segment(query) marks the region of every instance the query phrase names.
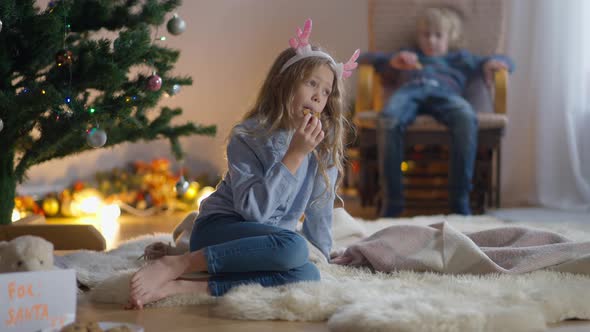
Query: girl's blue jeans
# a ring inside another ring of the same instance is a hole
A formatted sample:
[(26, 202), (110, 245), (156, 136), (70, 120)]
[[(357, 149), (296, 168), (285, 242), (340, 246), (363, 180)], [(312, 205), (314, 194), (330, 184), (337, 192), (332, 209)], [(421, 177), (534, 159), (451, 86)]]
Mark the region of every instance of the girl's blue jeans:
[(300, 235), (293, 231), (252, 221), (245, 221), (238, 216), (218, 215), (209, 216), (196, 222), (191, 235), (190, 244), (190, 252), (203, 249), (208, 267), (208, 272), (211, 276), (208, 284), (211, 295), (216, 296), (221, 296), (235, 286), (246, 284), (256, 283), (266, 287), (281, 285), (302, 281), (320, 281), (320, 273), (316, 266), (308, 260), (308, 249), (306, 240)]
[(377, 137), (381, 185), (383, 192), (383, 203), (381, 213), (381, 217), (395, 217), (403, 211), (404, 202), (401, 164), (403, 159), (404, 147), (403, 139), (407, 126), (413, 122), (418, 114), (429, 114), (449, 128), (451, 139), (451, 154), (449, 188), (450, 206), (452, 212), (465, 215), (471, 214), (469, 199), (477, 146), (477, 134), (478, 128), (477, 117), (470, 104), (463, 98), (455, 93), (427, 84), (408, 84), (397, 90), (387, 103), (380, 116), (377, 127)]

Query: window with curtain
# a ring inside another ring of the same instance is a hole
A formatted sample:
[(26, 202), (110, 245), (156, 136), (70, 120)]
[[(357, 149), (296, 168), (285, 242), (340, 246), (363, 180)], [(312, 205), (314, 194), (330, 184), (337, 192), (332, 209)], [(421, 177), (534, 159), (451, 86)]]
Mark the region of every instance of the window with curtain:
[(503, 159), (507, 170), (504, 174), (505, 196), (514, 203), (524, 202), (573, 211), (590, 211), (590, 1), (582, 0), (557, 1), (553, 0), (512, 0), (508, 6), (509, 23), (507, 31), (508, 53), (516, 60), (517, 68), (510, 88), (509, 105), (510, 126), (507, 135), (507, 146)]

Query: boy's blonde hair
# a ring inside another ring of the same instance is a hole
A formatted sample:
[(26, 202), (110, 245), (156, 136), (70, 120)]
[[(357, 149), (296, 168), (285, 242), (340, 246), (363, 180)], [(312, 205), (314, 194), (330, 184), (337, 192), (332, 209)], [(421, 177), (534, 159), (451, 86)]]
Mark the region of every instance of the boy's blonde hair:
[[(256, 118), (260, 123), (260, 128), (255, 132), (245, 132), (245, 134), (263, 136), (278, 130), (292, 130), (294, 121), (291, 115), (291, 105), (298, 87), (302, 82), (310, 76), (313, 70), (323, 65), (330, 67), (334, 75), (332, 91), (328, 98), (325, 108), (321, 114), (322, 129), (325, 133), (325, 137), (315, 149), (314, 154), (318, 162), (320, 172), (326, 184), (326, 191), (330, 194), (334, 194), (327, 173), (327, 168), (336, 167), (338, 171), (338, 177), (334, 189), (335, 191), (341, 181), (343, 173), (345, 138), (346, 129), (349, 125), (345, 115), (343, 103), (344, 97), (343, 83), (332, 63), (329, 59), (320, 57), (311, 57), (305, 58), (293, 64), (281, 73), (282, 66), (296, 54), (294, 49), (288, 48), (279, 54), (267, 75), (254, 105), (244, 116), (242, 120)], [(312, 46), (312, 50), (321, 50), (317, 46)], [(230, 135), (236, 134), (235, 126)]]
[(457, 11), (448, 7), (429, 7), (423, 11), (417, 20), (417, 27), (423, 25), (430, 29), (437, 31), (444, 31), (448, 33), (449, 39), (449, 49), (456, 49), (460, 47), (462, 43), (462, 15)]

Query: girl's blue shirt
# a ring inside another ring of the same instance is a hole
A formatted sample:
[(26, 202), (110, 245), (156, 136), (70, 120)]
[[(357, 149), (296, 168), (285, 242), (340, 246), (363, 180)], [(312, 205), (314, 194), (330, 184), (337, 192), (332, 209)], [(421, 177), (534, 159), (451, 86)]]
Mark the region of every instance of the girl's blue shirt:
[(334, 167), (327, 170), (331, 190), (327, 190), (322, 176), (318, 168), (318, 162), (313, 154), (308, 154), (294, 175), (282, 162), (291, 139), (292, 131), (279, 130), (267, 135), (246, 134), (242, 131), (254, 131), (254, 133), (263, 133), (260, 122), (254, 119), (248, 119), (236, 127), (227, 147), (228, 170), (223, 179), (218, 185), (215, 192), (202, 202), (196, 223), (201, 219), (213, 214), (237, 215), (248, 221), (254, 221), (295, 231), (298, 221), (304, 214), (303, 235), (328, 258), (332, 245), (332, 221), (334, 197), (334, 186), (338, 170)]

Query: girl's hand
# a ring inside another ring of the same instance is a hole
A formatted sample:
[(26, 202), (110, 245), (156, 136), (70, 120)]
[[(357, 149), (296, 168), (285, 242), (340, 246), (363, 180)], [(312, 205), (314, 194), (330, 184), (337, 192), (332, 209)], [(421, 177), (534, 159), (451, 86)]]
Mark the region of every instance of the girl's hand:
[(285, 166), (290, 170), (292, 174), (295, 174), (297, 170), (306, 156), (308, 154), (313, 151), (318, 144), (324, 139), (324, 133), (321, 122), (318, 118), (307, 113), (304, 117), (302, 122), (297, 129), (296, 129), (286, 153), (282, 161)]
[(508, 70), (508, 66), (502, 61), (492, 59), (490, 60), (489, 60), (485, 63), (483, 68), (485, 81), (488, 86), (492, 86), (493, 85), (494, 77), (494, 73), (499, 70)]
[(421, 67), (420, 63), (418, 62), (418, 58), (416, 54), (412, 52), (406, 51), (400, 51), (397, 55), (390, 59), (390, 66), (396, 69), (401, 70), (407, 70), (420, 69)]
[(301, 124), (295, 131), (290, 143), (287, 153), (297, 153), (304, 156), (313, 151), (318, 144), (324, 139), (324, 131), (322, 131), (322, 126), (321, 121), (310, 113), (305, 115)]

